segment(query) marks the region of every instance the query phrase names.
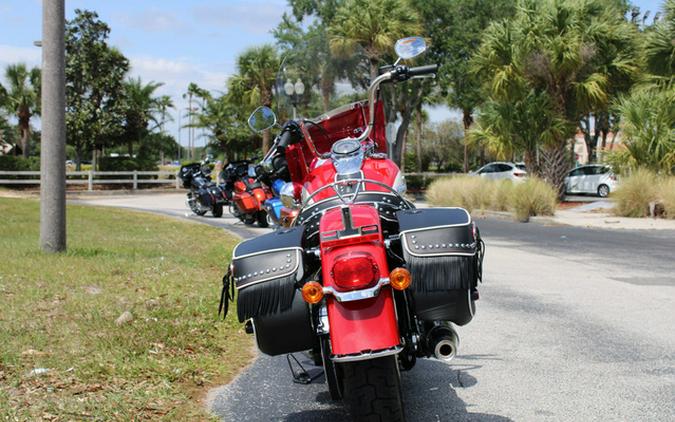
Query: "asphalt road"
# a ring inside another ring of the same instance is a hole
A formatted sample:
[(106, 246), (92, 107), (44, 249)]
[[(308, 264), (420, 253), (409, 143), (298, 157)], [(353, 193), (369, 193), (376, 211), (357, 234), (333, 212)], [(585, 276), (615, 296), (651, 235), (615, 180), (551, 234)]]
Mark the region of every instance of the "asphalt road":
[[(675, 231), (596, 230), (561, 226), (546, 226), (533, 223), (523, 224), (488, 218), (478, 220), (487, 247), (485, 277), (476, 317), (469, 325), (458, 329), (461, 340), (458, 357), (448, 365), (432, 360), (421, 360), (413, 370), (401, 374), (407, 421), (675, 421)], [(212, 411), (225, 421), (341, 421), (346, 419), (341, 406), (329, 400), (322, 375), (310, 385), (293, 384), (285, 357), (260, 356), (235, 381), (211, 392), (209, 401)], [(189, 217), (194, 220), (225, 226), (245, 236), (261, 231), (231, 224), (232, 220)], [(140, 209), (160, 208), (163, 202), (157, 199), (149, 200), (149, 208), (140, 205), (137, 198), (127, 204)], [(314, 373), (320, 373), (302, 354), (295, 354)], [(181, 216), (177, 204), (174, 211), (163, 209), (162, 213)]]

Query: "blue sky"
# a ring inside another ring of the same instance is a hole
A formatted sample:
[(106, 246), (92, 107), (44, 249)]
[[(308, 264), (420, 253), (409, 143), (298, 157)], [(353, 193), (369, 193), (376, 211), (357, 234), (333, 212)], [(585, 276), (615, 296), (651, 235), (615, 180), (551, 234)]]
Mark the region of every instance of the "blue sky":
[[(171, 95), (179, 108), (187, 107), (181, 96), (191, 80), (204, 88), (223, 91), (227, 79), (234, 71), (236, 56), (247, 47), (275, 41), (269, 31), (280, 22), (283, 11), (288, 11), (286, 0), (89, 0), (66, 0), (67, 18), (72, 17), (76, 8), (95, 10), (111, 27), (111, 43), (119, 48), (131, 60), (133, 76), (141, 76), (145, 82), (152, 80), (164, 82), (161, 93)], [(0, 70), (7, 64), (21, 61), (33, 65), (40, 65), (40, 50), (31, 44), (41, 38), (41, 0), (0, 0)], [(643, 10), (658, 10), (662, 2), (658, 0), (633, 0)], [(432, 111), (432, 120), (440, 120), (451, 116), (451, 112), (443, 107)], [(177, 136), (178, 121), (171, 124), (171, 131)], [(184, 130), (182, 137), (184, 142), (187, 135)]]

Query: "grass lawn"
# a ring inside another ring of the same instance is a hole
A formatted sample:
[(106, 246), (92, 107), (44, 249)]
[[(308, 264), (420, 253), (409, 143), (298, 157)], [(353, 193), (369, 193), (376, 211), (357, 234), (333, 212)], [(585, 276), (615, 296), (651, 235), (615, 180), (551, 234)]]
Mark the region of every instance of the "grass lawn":
[[(252, 341), (236, 321), (236, 313), (231, 310), (226, 322), (216, 318), (221, 279), (236, 239), (215, 228), (142, 213), (103, 208), (68, 206), (68, 253), (52, 255), (44, 254), (38, 248), (39, 204), (36, 200), (0, 198), (0, 389), (0, 420), (141, 420), (148, 419), (201, 420), (210, 418), (202, 402), (209, 387), (227, 382), (252, 358)], [(125, 310), (132, 313), (133, 321), (118, 326), (115, 321)], [(35, 374), (37, 368), (48, 368), (47, 372)]]

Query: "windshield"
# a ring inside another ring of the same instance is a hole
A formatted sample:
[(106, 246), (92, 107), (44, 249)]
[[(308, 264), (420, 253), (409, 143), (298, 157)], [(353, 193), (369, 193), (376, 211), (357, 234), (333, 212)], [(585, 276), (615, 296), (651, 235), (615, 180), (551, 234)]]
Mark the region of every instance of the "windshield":
[[(355, 65), (345, 60), (335, 68), (318, 67), (309, 57), (290, 51), (285, 54), (276, 77), (274, 94), (277, 117), (282, 122), (293, 119), (303, 124), (305, 133), (318, 154), (325, 154), (330, 152), (332, 144), (341, 139), (359, 136), (365, 129), (367, 124), (368, 108), (366, 96), (367, 81), (347, 77), (355, 72), (348, 72), (347, 67)], [(380, 122), (381, 130), (376, 129), (370, 137), (376, 141), (376, 151), (386, 152), (386, 139), (384, 129), (384, 113), (380, 104), (375, 119)]]

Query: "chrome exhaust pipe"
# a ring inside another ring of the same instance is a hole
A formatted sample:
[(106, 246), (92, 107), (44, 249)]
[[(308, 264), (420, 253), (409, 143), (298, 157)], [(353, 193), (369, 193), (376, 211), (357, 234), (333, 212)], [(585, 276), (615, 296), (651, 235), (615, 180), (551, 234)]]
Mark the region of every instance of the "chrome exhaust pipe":
[(450, 324), (444, 324), (442, 325), (438, 325), (431, 330), (428, 337), (429, 339), (429, 349), (436, 359), (447, 362), (451, 361), (457, 354), (459, 343), (459, 336)]

